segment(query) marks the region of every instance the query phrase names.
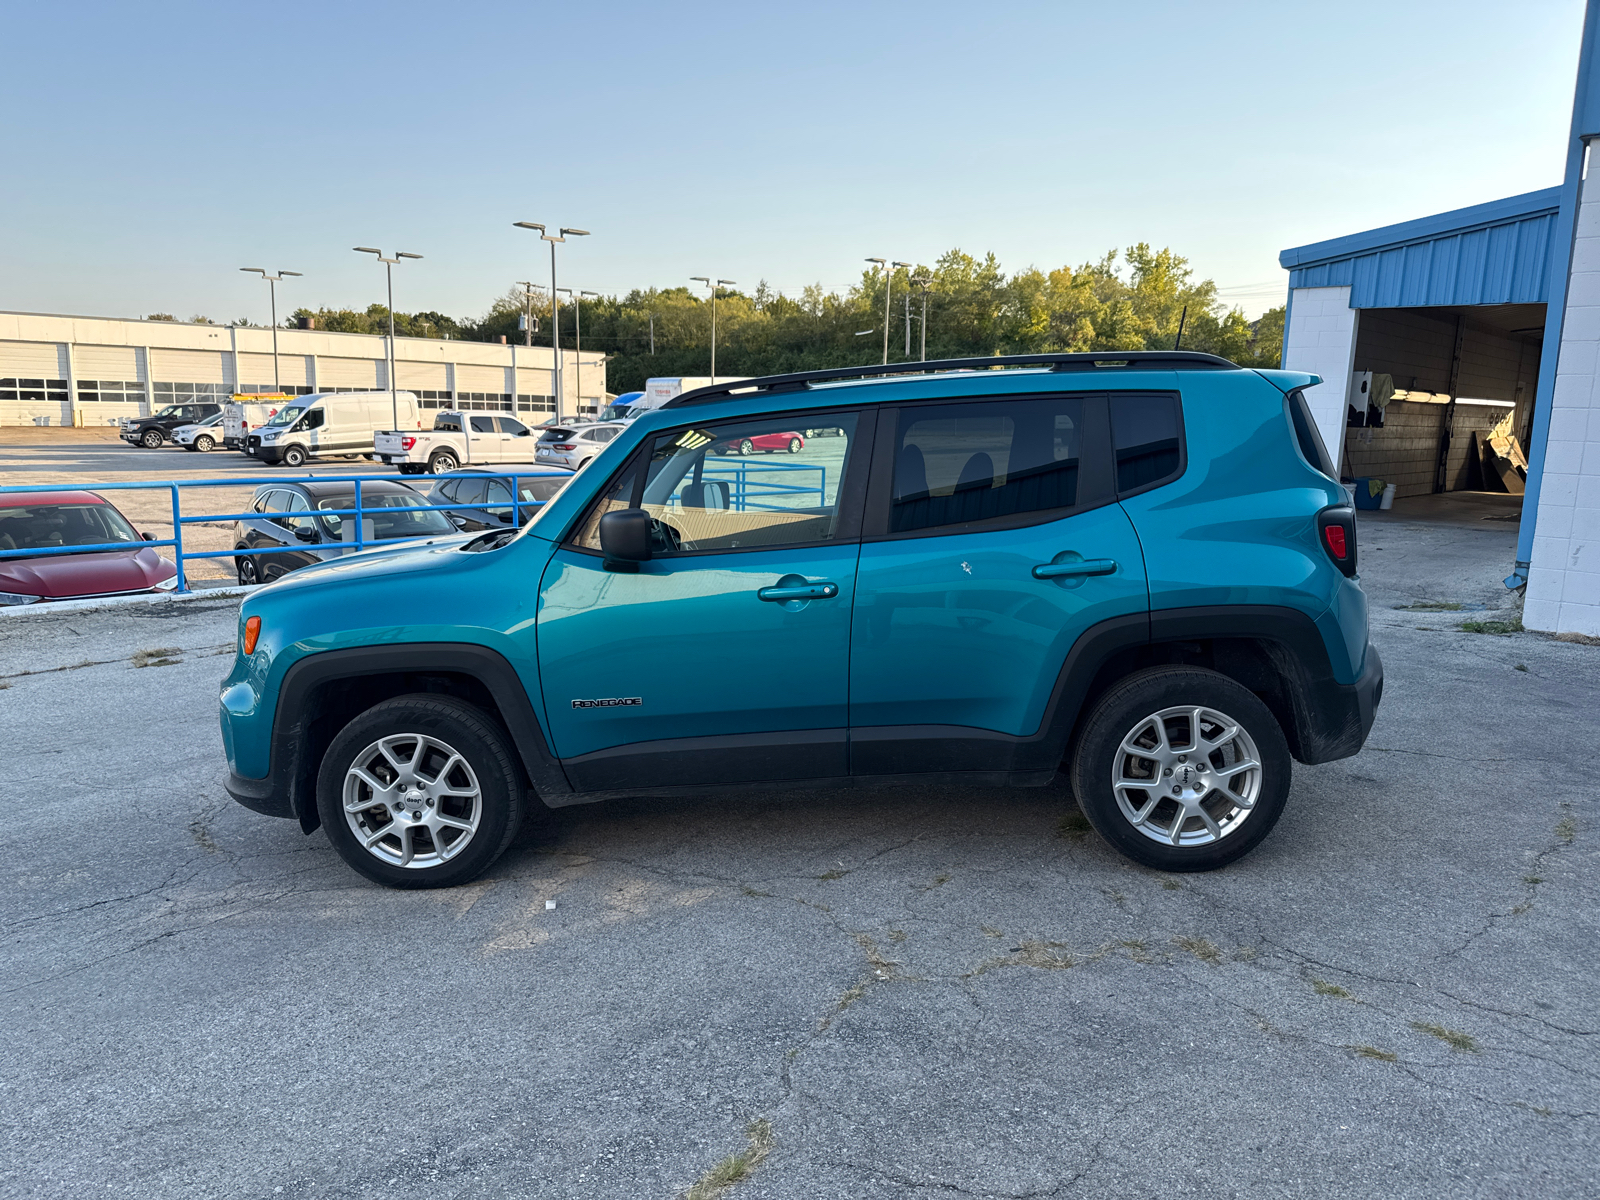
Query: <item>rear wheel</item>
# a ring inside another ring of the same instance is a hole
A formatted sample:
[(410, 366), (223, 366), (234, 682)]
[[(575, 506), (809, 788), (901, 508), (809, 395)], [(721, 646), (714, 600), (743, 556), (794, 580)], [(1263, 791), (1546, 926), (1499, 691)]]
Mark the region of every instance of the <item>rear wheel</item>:
[(403, 475), (415, 475), (424, 473), (425, 469), (424, 464), (408, 463), (399, 464), (399, 472)]
[(754, 442), (750, 439), (746, 438), (741, 441), (739, 445), (739, 453), (742, 455), (749, 455), (754, 453)]
[(455, 455), (449, 451), (440, 451), (433, 454), (428, 461), (427, 470), (433, 474), (447, 473), (456, 470), (459, 464)]
[(1260, 699), (1237, 682), (1213, 671), (1190, 667), (1163, 667), (1135, 673), (1112, 687), (1098, 702), (1084, 724), (1071, 765), (1071, 781), (1083, 813), (1106, 840), (1127, 857), (1162, 871), (1198, 871), (1219, 868), (1244, 856), (1268, 835), (1283, 811), (1291, 779), (1291, 759), (1281, 727)]
[(308, 459), (308, 452), (302, 447), (298, 445), (291, 445), (283, 450), (281, 461), (284, 465), (293, 468), (298, 468), (304, 465)]
[(158, 448), (165, 442), (165, 436), (159, 428), (149, 428), (140, 436), (140, 444), (148, 449)]
[(322, 824), (337, 851), (351, 867), (374, 881), (393, 887), (416, 888), (456, 885), (477, 877), (499, 857), (521, 826), (524, 814), (523, 785), (507, 741), (487, 715), (471, 705), (446, 697), (418, 694), (386, 700), (358, 716), (336, 735), (324, 758), (318, 775), (317, 802)]

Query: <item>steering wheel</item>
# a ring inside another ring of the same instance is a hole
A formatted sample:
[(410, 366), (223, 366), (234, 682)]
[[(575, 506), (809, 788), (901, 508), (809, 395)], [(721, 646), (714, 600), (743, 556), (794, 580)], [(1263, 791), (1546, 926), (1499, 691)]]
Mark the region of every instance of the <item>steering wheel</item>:
[(664, 553), (675, 553), (681, 550), (681, 537), (678, 530), (670, 524), (655, 518), (651, 518), (651, 547), (653, 552)]

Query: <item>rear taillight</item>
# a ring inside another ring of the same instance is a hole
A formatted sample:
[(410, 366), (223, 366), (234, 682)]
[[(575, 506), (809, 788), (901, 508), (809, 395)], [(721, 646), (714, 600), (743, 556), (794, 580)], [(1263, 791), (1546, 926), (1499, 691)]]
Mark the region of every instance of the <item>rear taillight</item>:
[(1357, 570), (1357, 543), (1354, 511), (1349, 506), (1337, 505), (1322, 509), (1317, 515), (1318, 534), (1324, 550), (1342, 573), (1349, 577), (1354, 577)]
[(401, 439), (402, 449), (408, 451), (412, 449), (416, 441), (414, 437), (403, 436)]
[(553, 444), (550, 448), (557, 451), (568, 452), (573, 450), (576, 448), (574, 444)]

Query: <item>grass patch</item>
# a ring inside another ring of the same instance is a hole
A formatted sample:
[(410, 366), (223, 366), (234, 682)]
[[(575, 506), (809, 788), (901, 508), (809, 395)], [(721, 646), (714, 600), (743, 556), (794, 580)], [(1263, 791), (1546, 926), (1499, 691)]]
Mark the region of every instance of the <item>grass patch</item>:
[(980, 925), (981, 932), (986, 936), (992, 938), (1000, 938), (1004, 936), (1004, 932), (1002, 929), (986, 924)]
[(1520, 617), (1509, 620), (1477, 620), (1463, 622), (1459, 627), (1461, 631), (1475, 634), (1506, 635), (1524, 632), (1523, 624)]
[(136, 651), (131, 657), (132, 666), (136, 668), (157, 667), (161, 666), (176, 665), (182, 652), (182, 648), (155, 648)]
[(1316, 994), (1321, 995), (1353, 1000), (1354, 995), (1342, 986), (1324, 980), (1312, 979), (1311, 983)]
[(1565, 632), (1554, 635), (1557, 641), (1590, 646), (1600, 646), (1600, 637), (1573, 632)]
[(996, 969), (1015, 966), (1024, 966), (1050, 970), (1070, 969), (1076, 965), (1076, 961), (1063, 943), (1032, 939), (1023, 942), (1008, 955), (985, 960), (962, 978), (975, 978)]
[(1160, 886), (1165, 890), (1181, 890), (1182, 885), (1178, 881), (1171, 879), (1161, 879)]
[(1523, 883), (1530, 885), (1537, 885), (1544, 882), (1544, 878), (1536, 875), (1523, 876)]
[(833, 881), (844, 878), (849, 872), (844, 869), (836, 869), (838, 868), (827, 871), (816, 877), (820, 881)]
[(1258, 956), (1258, 952), (1255, 947), (1245, 946), (1241, 946), (1234, 951), (1232, 956), (1235, 961), (1254, 961)]
[(1471, 1035), (1436, 1024), (1424, 1022), (1412, 1022), (1412, 1028), (1446, 1043), (1455, 1051), (1477, 1053), (1479, 1049), (1477, 1042)]
[(1092, 825), (1081, 811), (1074, 810), (1063, 816), (1057, 824), (1056, 835), (1061, 838), (1072, 840), (1080, 839), (1092, 831)]
[(741, 890), (742, 894), (749, 897), (770, 898), (773, 893), (757, 889), (746, 884), (741, 884)]
[(0, 681), (0, 690), (9, 690), (12, 686), (9, 682)]
[(1562, 843), (1569, 844), (1574, 841), (1576, 832), (1576, 825), (1573, 817), (1569, 815), (1561, 818), (1556, 825), (1555, 834)]
[(1173, 944), (1190, 953), (1202, 961), (1214, 965), (1220, 962), (1222, 958), (1222, 953), (1219, 947), (1207, 939), (1185, 937), (1172, 938)]
[(1356, 1045), (1349, 1048), (1362, 1057), (1385, 1062), (1397, 1062), (1397, 1055), (1393, 1052), (1368, 1045)]
[(1401, 611), (1436, 611), (1447, 612), (1461, 611), (1463, 606), (1460, 602), (1440, 601), (1423, 601), (1407, 605), (1395, 606)]
[(760, 1118), (748, 1125), (745, 1132), (748, 1144), (744, 1151), (730, 1155), (716, 1164), (682, 1195), (682, 1200), (715, 1200), (735, 1185), (746, 1180), (769, 1154), (774, 1144), (774, 1137), (771, 1124), (766, 1118)]
[(1519, 663), (1515, 665), (1514, 669), (1521, 672), (1528, 672), (1529, 670), (1528, 665)]

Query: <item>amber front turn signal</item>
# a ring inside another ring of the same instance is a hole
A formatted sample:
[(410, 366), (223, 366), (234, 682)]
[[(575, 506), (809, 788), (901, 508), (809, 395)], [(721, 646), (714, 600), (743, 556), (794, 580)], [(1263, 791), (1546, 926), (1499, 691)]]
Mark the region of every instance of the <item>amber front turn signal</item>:
[(246, 620), (243, 644), (246, 656), (253, 654), (258, 640), (261, 628), (261, 618), (257, 616), (251, 616)]

